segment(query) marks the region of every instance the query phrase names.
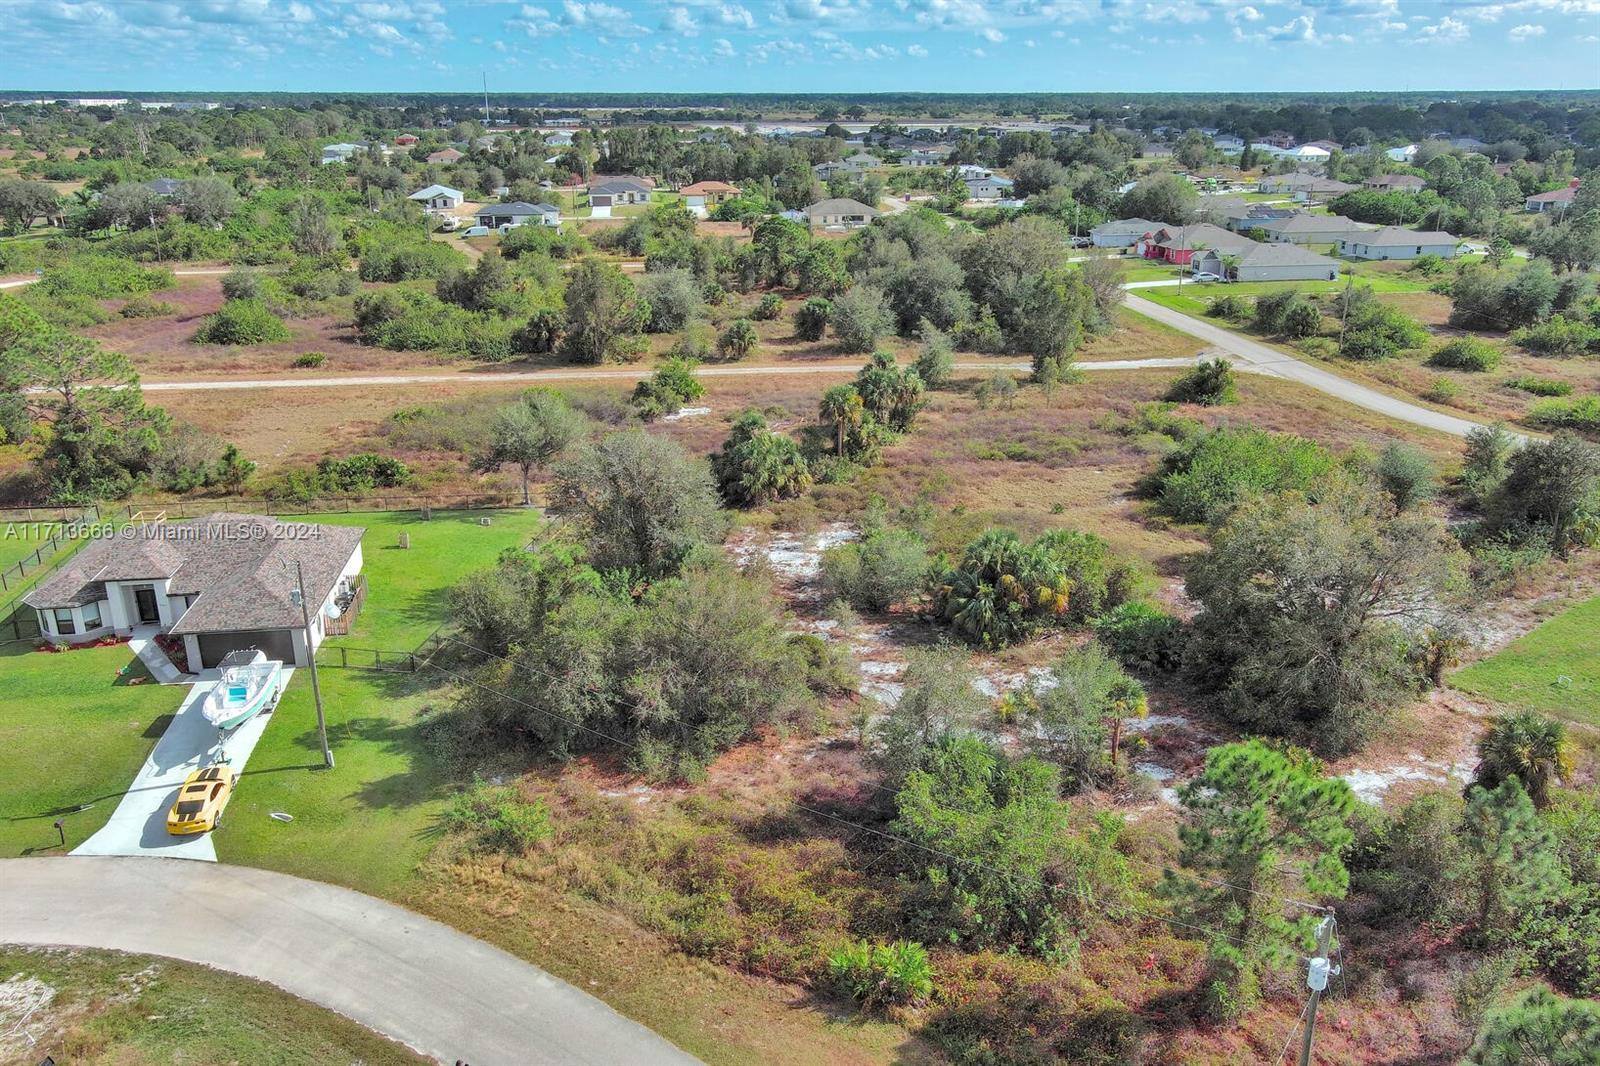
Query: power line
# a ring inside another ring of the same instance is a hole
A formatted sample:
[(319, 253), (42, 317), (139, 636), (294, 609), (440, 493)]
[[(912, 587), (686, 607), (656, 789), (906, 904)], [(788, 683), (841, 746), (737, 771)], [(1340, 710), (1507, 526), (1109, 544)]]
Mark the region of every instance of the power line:
[(1274, 1066), (1282, 1063), (1290, 1046), (1305, 1020), (1311, 1001), (1308, 997), (1297, 1020), (1291, 1029), (1280, 1051), (1273, 1059)]

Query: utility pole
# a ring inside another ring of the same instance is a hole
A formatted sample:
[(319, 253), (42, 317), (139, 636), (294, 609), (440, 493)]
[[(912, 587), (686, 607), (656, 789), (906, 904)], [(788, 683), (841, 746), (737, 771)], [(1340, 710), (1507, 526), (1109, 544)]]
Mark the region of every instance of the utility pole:
[(490, 110), (487, 90), (486, 71), (481, 72), (483, 82), (484, 104), (484, 124), (486, 128), (490, 125)]
[(335, 760), (328, 743), (324, 709), (315, 659), (315, 647), (313, 643), (308, 604), (305, 595), (303, 581), (303, 566), (296, 560), (296, 585), (291, 598), (301, 607), (307, 653), (315, 702), (318, 731), (326, 768), (331, 769), (335, 767)]
[(1317, 928), (1317, 955), (1309, 960), (1307, 983), (1311, 993), (1307, 1011), (1305, 1028), (1298, 1066), (1311, 1066), (1311, 1057), (1317, 1013), (1322, 993), (1326, 988), (1330, 976), (1339, 974), (1340, 969), (1331, 965), (1328, 957), (1331, 937), (1334, 926), (1334, 917), (1331, 912), (1322, 919)]

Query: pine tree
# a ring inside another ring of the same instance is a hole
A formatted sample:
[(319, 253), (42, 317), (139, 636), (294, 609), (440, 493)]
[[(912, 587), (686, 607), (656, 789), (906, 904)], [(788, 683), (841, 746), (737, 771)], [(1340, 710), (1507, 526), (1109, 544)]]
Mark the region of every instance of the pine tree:
[(1489, 943), (1503, 943), (1515, 930), (1519, 911), (1542, 901), (1556, 891), (1562, 878), (1551, 832), (1538, 815), (1519, 778), (1513, 774), (1491, 790), (1475, 784), (1469, 792), (1461, 831), (1466, 850), (1464, 878), (1474, 906), (1478, 937)]

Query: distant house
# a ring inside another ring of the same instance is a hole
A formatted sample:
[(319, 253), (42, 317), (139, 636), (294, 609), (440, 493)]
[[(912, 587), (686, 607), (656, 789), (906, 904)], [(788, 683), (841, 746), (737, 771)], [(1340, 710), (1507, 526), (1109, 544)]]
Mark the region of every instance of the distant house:
[(1286, 193), (1301, 201), (1328, 199), (1355, 190), (1357, 186), (1316, 175), (1296, 172), (1287, 174), (1267, 176), (1261, 179), (1258, 185), (1259, 191), (1267, 193)]
[(1390, 159), (1396, 162), (1410, 163), (1421, 146), (1414, 143), (1406, 145), (1388, 149), (1385, 154)]
[(1220, 151), (1229, 153), (1242, 151), (1246, 142), (1235, 135), (1219, 134), (1213, 137), (1213, 144)]
[(1426, 184), (1426, 179), (1415, 175), (1393, 174), (1383, 174), (1366, 180), (1362, 183), (1365, 188), (1381, 191), (1399, 191), (1415, 193), (1422, 191)]
[[(165, 633), (182, 638), (190, 673), (215, 667), (227, 653), (253, 647), (286, 664), (305, 665), (324, 635), (327, 620), (339, 617), (351, 601), (362, 565), (361, 527), (281, 522), (274, 518), (218, 512), (196, 520), (127, 527), (122, 535), (95, 538), (23, 598), (37, 612), (41, 630), (51, 642), (78, 643), (116, 634)], [(311, 620), (309, 649), (301, 608), (292, 597), (297, 573), (303, 574), (305, 597)]]
[(1313, 253), (1297, 245), (1285, 243), (1256, 244), (1232, 255), (1208, 249), (1195, 255), (1190, 264), (1194, 273), (1208, 272), (1239, 282), (1262, 281), (1336, 280), (1340, 273), (1340, 262), (1329, 257)]
[(548, 147), (570, 147), (573, 143), (573, 133), (562, 131), (558, 131), (547, 135), (543, 139), (543, 143)]
[(1299, 213), (1280, 219), (1267, 219), (1254, 223), (1251, 228), (1263, 230), (1268, 241), (1299, 244), (1332, 243), (1344, 237), (1355, 235), (1363, 230), (1360, 224), (1343, 216)]
[(1451, 146), (1462, 151), (1473, 152), (1479, 152), (1483, 149), (1488, 147), (1487, 143), (1475, 137), (1469, 136), (1461, 136), (1450, 139)]
[(973, 178), (985, 178), (993, 175), (993, 171), (988, 168), (974, 164), (958, 164), (955, 168), (956, 176), (964, 181)]
[(649, 203), (654, 186), (652, 181), (635, 176), (625, 175), (612, 177), (597, 177), (591, 181), (589, 188), (589, 200), (591, 208), (608, 208), (629, 204)]
[(510, 203), (487, 205), (473, 214), (477, 225), (495, 229), (500, 229), (525, 225), (558, 226), (560, 222), (560, 209), (547, 204), (531, 204), (519, 201)]
[(181, 180), (168, 177), (162, 177), (142, 183), (144, 188), (148, 189), (163, 198), (170, 199), (183, 191), (186, 183)]
[(948, 152), (925, 149), (918, 149), (908, 152), (902, 161), (904, 165), (918, 168), (939, 167), (944, 165)]
[(427, 155), (426, 162), (436, 164), (453, 164), (464, 158), (464, 153), (452, 147), (447, 147)]
[(553, 127), (566, 127), (573, 128), (581, 126), (583, 120), (579, 117), (573, 116), (563, 116), (548, 119), (547, 124)]
[(398, 146), (402, 146), (407, 147), (416, 145), (419, 139), (416, 135), (406, 133), (396, 136), (394, 143)]
[(1133, 218), (1106, 222), (1091, 228), (1089, 232), (1093, 245), (1097, 247), (1114, 247), (1123, 248), (1133, 246), (1144, 236), (1162, 228), (1164, 224), (1140, 218)]
[(1135, 252), (1149, 259), (1157, 259), (1177, 265), (1188, 265), (1195, 255), (1202, 250), (1209, 249), (1225, 255), (1234, 255), (1256, 246), (1256, 241), (1209, 223), (1199, 223), (1187, 226), (1163, 226), (1141, 238), (1135, 246)]
[(421, 205), (426, 212), (449, 211), (461, 206), (465, 199), (464, 194), (459, 190), (435, 183), (409, 195), (408, 199)]
[(1546, 192), (1527, 197), (1525, 201), (1525, 210), (1534, 213), (1554, 212), (1563, 213), (1573, 205), (1581, 180), (1573, 178), (1566, 188)]
[(1445, 232), (1433, 231), (1417, 231), (1396, 227), (1386, 227), (1375, 231), (1355, 234), (1337, 240), (1338, 255), (1354, 258), (1373, 260), (1409, 260), (1425, 255), (1434, 255), (1444, 258), (1455, 258), (1459, 239)]
[(320, 163), (325, 164), (344, 163), (358, 153), (366, 150), (367, 144), (342, 142), (323, 146)]
[(1269, 147), (1286, 150), (1295, 146), (1296, 138), (1286, 131), (1274, 130), (1259, 138), (1259, 142)]
[(813, 228), (836, 229), (852, 229), (865, 227), (881, 214), (878, 210), (853, 199), (843, 198), (831, 198), (811, 205), (805, 209), (807, 221)]
[(708, 180), (681, 187), (679, 191), (687, 201), (697, 197), (702, 204), (714, 206), (738, 197), (742, 192), (737, 186), (719, 180)]
[(964, 179), (969, 199), (979, 199), (994, 200), (1007, 196), (1015, 184), (1011, 179), (996, 175), (986, 177)]
[(1328, 149), (1309, 143), (1287, 150), (1287, 157), (1301, 163), (1325, 163), (1330, 157), (1331, 153)]
[(884, 166), (883, 160), (869, 153), (862, 152), (854, 154), (845, 158), (844, 162), (860, 170), (865, 170), (877, 168)]

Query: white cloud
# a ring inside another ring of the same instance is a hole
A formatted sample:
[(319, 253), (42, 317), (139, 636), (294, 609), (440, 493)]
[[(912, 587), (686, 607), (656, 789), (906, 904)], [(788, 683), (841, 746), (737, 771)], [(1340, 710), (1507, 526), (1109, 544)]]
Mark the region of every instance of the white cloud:
[(988, 42), (997, 44), (1006, 40), (1006, 35), (1001, 31), (994, 27), (987, 27), (978, 31), (979, 35)]
[(718, 10), (716, 17), (720, 25), (750, 29), (755, 29), (755, 19), (752, 13), (746, 8), (737, 4), (722, 4)]
[(911, 44), (906, 49), (907, 55), (916, 58), (926, 58), (929, 54), (928, 50), (923, 46), (918, 44)]
[(1547, 30), (1543, 25), (1533, 24), (1523, 24), (1515, 27), (1509, 31), (1508, 38), (1515, 43), (1524, 43), (1544, 36)]
[(721, 58), (732, 58), (736, 53), (731, 41), (725, 38), (718, 38), (713, 43), (711, 53), (714, 57)]
[(1262, 12), (1252, 6), (1247, 5), (1240, 8), (1230, 10), (1227, 16), (1230, 21), (1236, 22), (1241, 21), (1252, 22), (1257, 21), (1265, 17)]
[(1436, 24), (1422, 26), (1415, 41), (1424, 44), (1454, 44), (1466, 40), (1470, 35), (1470, 28), (1465, 22), (1447, 15)]
[(686, 7), (679, 6), (667, 9), (662, 18), (662, 28), (668, 31), (687, 36), (695, 36), (698, 32), (698, 22)]

